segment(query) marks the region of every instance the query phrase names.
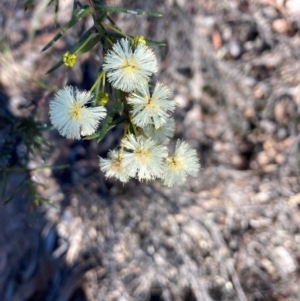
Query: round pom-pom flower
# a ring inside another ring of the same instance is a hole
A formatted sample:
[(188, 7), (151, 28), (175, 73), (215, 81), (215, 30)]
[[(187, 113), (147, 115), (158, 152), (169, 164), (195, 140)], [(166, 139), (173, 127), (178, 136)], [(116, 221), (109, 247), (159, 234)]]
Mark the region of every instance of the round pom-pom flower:
[(139, 91), (131, 94), (127, 99), (128, 103), (133, 106), (131, 112), (133, 116), (132, 121), (136, 126), (144, 127), (152, 123), (156, 129), (162, 126), (169, 119), (170, 113), (174, 111), (176, 103), (172, 98), (172, 94), (166, 86), (159, 82), (157, 82), (151, 96), (148, 85), (143, 86)]
[(174, 135), (175, 131), (175, 123), (174, 118), (169, 118), (166, 123), (161, 126), (160, 126), (157, 130), (153, 124), (147, 125), (144, 129), (143, 127), (144, 132), (147, 136), (151, 138), (155, 141), (160, 144), (167, 144)]
[(96, 130), (99, 123), (106, 115), (106, 110), (103, 106), (93, 107), (86, 107), (85, 105), (91, 101), (92, 95), (90, 92), (85, 91), (81, 92), (71, 86), (67, 86), (56, 93), (54, 98), (50, 102), (50, 109), (49, 113), (51, 122), (61, 135), (67, 138), (74, 139), (80, 139), (82, 134), (84, 136), (93, 134)]
[(107, 74), (108, 81), (111, 83), (114, 88), (127, 92), (131, 92), (137, 90), (148, 83), (149, 79), (152, 74), (157, 72), (157, 63), (156, 58), (152, 50), (145, 45), (140, 43), (134, 48), (131, 47), (130, 42), (126, 39), (122, 39), (114, 44), (111, 50), (110, 49), (104, 57), (103, 69)]
[(160, 176), (162, 171), (163, 165), (163, 161), (167, 156), (167, 150), (166, 146), (158, 145), (151, 139), (147, 139), (142, 136), (135, 137), (135, 136), (131, 134), (126, 136), (122, 141), (122, 146), (129, 150), (131, 152), (124, 151), (122, 161), (130, 177), (136, 177), (140, 180), (151, 180)]
[(176, 144), (175, 151), (173, 156), (168, 156), (165, 161), (165, 166), (163, 170), (162, 179), (165, 185), (171, 187), (171, 186), (183, 184), (186, 180), (188, 175), (196, 176), (200, 168), (199, 159), (198, 161), (197, 155), (195, 150), (190, 148), (186, 142), (178, 140)]
[(105, 159), (100, 157), (100, 160), (99, 164), (100, 168), (107, 178), (114, 177), (118, 179), (122, 182), (128, 182), (129, 178), (128, 172), (126, 168), (124, 166), (122, 158), (119, 151), (114, 150), (110, 150), (108, 154), (108, 158)]

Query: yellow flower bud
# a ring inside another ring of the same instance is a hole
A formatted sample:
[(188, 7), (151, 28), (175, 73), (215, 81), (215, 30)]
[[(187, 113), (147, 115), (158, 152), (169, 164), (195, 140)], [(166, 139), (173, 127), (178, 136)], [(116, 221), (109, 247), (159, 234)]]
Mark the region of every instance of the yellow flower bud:
[(76, 54), (71, 54), (70, 52), (66, 52), (63, 56), (63, 61), (65, 66), (69, 67), (73, 67), (76, 63), (77, 58)]
[(141, 44), (145, 45), (146, 43), (146, 41), (144, 37), (142, 36), (136, 35), (131, 42), (132, 45), (136, 47), (140, 44)]
[(103, 92), (99, 92), (98, 96), (97, 97), (97, 104), (103, 106), (108, 102), (109, 96), (108, 98), (108, 93)]

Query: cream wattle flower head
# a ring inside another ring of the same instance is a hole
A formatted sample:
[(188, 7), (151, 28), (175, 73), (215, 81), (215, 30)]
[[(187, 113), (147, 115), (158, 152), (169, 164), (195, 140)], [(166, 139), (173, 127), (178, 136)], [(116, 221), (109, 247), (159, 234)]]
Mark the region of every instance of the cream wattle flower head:
[(93, 107), (86, 107), (85, 105), (91, 101), (92, 95), (90, 92), (85, 91), (81, 92), (71, 86), (67, 86), (56, 93), (54, 98), (50, 102), (50, 109), (49, 113), (51, 122), (58, 130), (61, 135), (71, 139), (81, 139), (81, 135), (84, 136), (93, 134), (96, 130), (99, 123), (106, 115), (106, 110), (103, 106)]
[(126, 136), (122, 141), (121, 146), (130, 151), (124, 151), (122, 157), (122, 161), (124, 166), (127, 170), (130, 177), (136, 177), (140, 180), (152, 180), (160, 176), (162, 172), (163, 165), (163, 161), (167, 156), (167, 150), (166, 146), (159, 145), (151, 139), (147, 139), (142, 136), (135, 137), (135, 136), (131, 134)]
[(100, 168), (107, 178), (114, 177), (118, 179), (122, 182), (128, 182), (129, 178), (128, 172), (123, 163), (122, 156), (121, 156), (119, 151), (115, 150), (110, 150), (108, 154), (108, 158), (105, 159), (100, 157), (100, 162), (99, 164)]
[(152, 74), (157, 72), (157, 63), (156, 58), (152, 50), (145, 45), (140, 43), (134, 49), (128, 40), (124, 38), (114, 44), (111, 50), (108, 50), (107, 54), (104, 57), (103, 69), (107, 74), (108, 81), (111, 83), (114, 88), (127, 92), (131, 92), (139, 89), (143, 86), (147, 84)]
[(147, 136), (151, 138), (155, 141), (160, 144), (167, 144), (174, 135), (175, 131), (175, 122), (174, 118), (170, 118), (163, 125), (156, 129), (154, 125), (153, 124), (147, 125), (147, 126), (143, 128), (144, 132)]
[(190, 148), (186, 142), (178, 140), (176, 144), (175, 151), (173, 156), (168, 156), (165, 161), (165, 166), (163, 170), (162, 179), (165, 185), (171, 187), (171, 186), (183, 184), (186, 180), (188, 175), (197, 176), (198, 172), (200, 168), (199, 160), (195, 150)]
[(127, 99), (128, 103), (133, 106), (131, 112), (133, 116), (132, 120), (135, 125), (142, 127), (144, 127), (152, 123), (156, 129), (157, 129), (167, 122), (170, 117), (170, 113), (172, 113), (175, 109), (176, 102), (170, 98), (172, 98), (172, 94), (166, 86), (159, 82), (157, 82), (154, 89), (154, 90), (151, 96), (150, 94), (148, 85), (143, 86), (139, 91), (131, 94)]

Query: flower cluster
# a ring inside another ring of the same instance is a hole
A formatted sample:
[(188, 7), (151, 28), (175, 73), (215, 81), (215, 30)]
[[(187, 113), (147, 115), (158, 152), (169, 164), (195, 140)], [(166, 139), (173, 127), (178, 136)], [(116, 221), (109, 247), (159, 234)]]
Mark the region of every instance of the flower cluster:
[(157, 178), (161, 179), (164, 185), (170, 186), (183, 184), (186, 180), (188, 175), (196, 176), (200, 167), (197, 156), (196, 151), (190, 148), (185, 142), (178, 140), (175, 148), (175, 152), (171, 155), (168, 155), (168, 151), (166, 146), (159, 144), (151, 138), (146, 138), (142, 136), (135, 137), (133, 134), (129, 134), (121, 141), (121, 150), (111, 150), (108, 155), (108, 158), (100, 158), (100, 168), (106, 175), (106, 177), (114, 177), (125, 183), (132, 177), (141, 180), (152, 180)]
[(144, 41), (140, 37), (133, 40), (131, 45), (127, 39), (122, 39), (113, 45), (112, 49), (108, 51), (104, 58), (103, 70), (106, 72), (108, 80), (114, 88), (125, 92), (126, 98), (126, 103), (129, 108), (129, 118), (133, 127), (140, 130), (140, 135), (127, 134), (121, 141), (120, 149), (116, 150), (111, 150), (108, 154), (108, 158), (100, 158), (100, 167), (107, 177), (114, 177), (123, 182), (127, 182), (131, 178), (136, 178), (141, 181), (146, 180), (161, 179), (164, 184), (170, 187), (174, 185), (185, 183), (188, 175), (196, 176), (199, 170), (200, 166), (196, 151), (190, 148), (187, 143), (178, 140), (173, 154), (168, 156), (168, 150), (166, 145), (173, 136), (175, 131), (175, 122), (172, 116), (176, 103), (172, 98), (172, 94), (166, 86), (159, 82), (155, 84), (153, 91), (149, 90), (149, 83), (151, 75), (157, 71), (157, 62), (153, 51), (145, 45)]
[[(175, 131), (175, 122), (172, 116), (176, 105), (168, 88), (160, 82), (156, 82), (155, 85), (150, 84), (151, 75), (157, 72), (157, 63), (156, 58), (152, 50), (146, 46), (146, 42), (142, 37), (138, 36), (130, 41), (126, 39), (122, 39), (114, 44), (106, 53), (102, 67), (103, 71), (99, 80), (103, 79), (102, 91), (98, 91), (94, 101), (99, 107), (86, 106), (94, 97), (91, 92), (81, 92), (68, 86), (57, 92), (54, 98), (50, 103), (50, 118), (52, 123), (58, 130), (60, 134), (68, 138), (75, 139), (94, 134), (101, 120), (106, 117), (106, 110), (104, 106), (110, 100), (105, 90), (105, 77), (113, 88), (120, 91), (123, 105), (126, 124), (123, 138), (118, 149), (110, 150), (107, 158), (100, 158), (100, 168), (105, 174), (107, 178), (114, 177), (125, 183), (131, 178), (136, 178), (141, 181), (159, 179), (166, 185), (170, 187), (184, 183), (188, 175), (197, 176), (200, 166), (196, 151), (190, 148), (187, 143), (178, 140), (173, 154), (168, 153), (167, 143), (172, 139)], [(71, 66), (74, 62), (74, 56), (65, 53), (64, 60), (66, 65)]]

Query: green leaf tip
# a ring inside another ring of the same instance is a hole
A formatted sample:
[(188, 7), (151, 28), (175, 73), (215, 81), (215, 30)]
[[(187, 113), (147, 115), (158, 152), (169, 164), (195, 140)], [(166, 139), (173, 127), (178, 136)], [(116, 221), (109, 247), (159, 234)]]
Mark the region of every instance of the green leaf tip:
[(159, 13), (137, 9), (128, 9), (124, 7), (116, 7), (108, 6), (100, 4), (96, 4), (96, 7), (104, 11), (109, 12), (128, 13), (128, 14), (141, 15), (153, 17), (162, 17), (163, 15)]

